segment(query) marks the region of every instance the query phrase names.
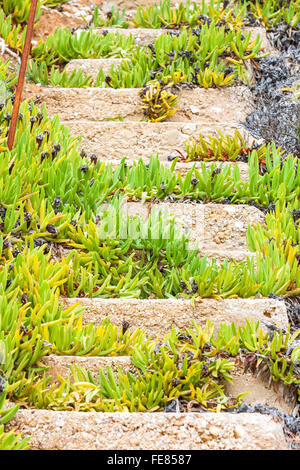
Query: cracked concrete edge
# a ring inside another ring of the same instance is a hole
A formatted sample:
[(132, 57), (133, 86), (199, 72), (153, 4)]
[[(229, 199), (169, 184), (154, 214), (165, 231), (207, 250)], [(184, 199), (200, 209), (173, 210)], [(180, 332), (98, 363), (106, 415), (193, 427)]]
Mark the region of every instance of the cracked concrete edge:
[(84, 298), (60, 298), (64, 308), (77, 304), (84, 308), (82, 315), (84, 324), (94, 323), (99, 325), (107, 316), (113, 324), (121, 327), (124, 321), (128, 321), (132, 330), (141, 329), (151, 338), (161, 338), (175, 327), (181, 331), (191, 328), (194, 321), (204, 327), (208, 319), (214, 323), (216, 331), (220, 324), (234, 322), (237, 326), (245, 325), (246, 319), (260, 322), (262, 329), (266, 332), (266, 328), (262, 322), (287, 328), (289, 323), (285, 303), (271, 299), (226, 299), (222, 300), (210, 299), (203, 299), (196, 301), (194, 308), (189, 299), (106, 299), (96, 298), (92, 299)]
[[(24, 90), (27, 99), (35, 99), (45, 103), (49, 117), (59, 113), (61, 122), (88, 121), (92, 123), (111, 120), (121, 120), (125, 122), (138, 122), (144, 119), (141, 100), (139, 96), (140, 89), (128, 88), (113, 89), (105, 88), (66, 88), (44, 87), (33, 84), (27, 84)], [(183, 89), (178, 92), (178, 99), (177, 112), (166, 122), (180, 122), (191, 123), (196, 122), (209, 127), (213, 130), (218, 128), (222, 130), (225, 126), (236, 128), (240, 127), (240, 123), (244, 122), (252, 106), (252, 98), (249, 89), (245, 86), (235, 86), (233, 87), (223, 87), (222, 89), (204, 88)]]
[(184, 413), (180, 414), (172, 413), (89, 413), (79, 412), (36, 410), (19, 410), (16, 415), (6, 427), (7, 431), (13, 429), (22, 433), (23, 437), (30, 436), (32, 449), (39, 450), (68, 450), (72, 449), (89, 450), (93, 449), (104, 450), (136, 450), (140, 449), (163, 450), (198, 450), (202, 449), (253, 450), (282, 450), (287, 448), (281, 424), (275, 422), (268, 416), (258, 414), (206, 413)]

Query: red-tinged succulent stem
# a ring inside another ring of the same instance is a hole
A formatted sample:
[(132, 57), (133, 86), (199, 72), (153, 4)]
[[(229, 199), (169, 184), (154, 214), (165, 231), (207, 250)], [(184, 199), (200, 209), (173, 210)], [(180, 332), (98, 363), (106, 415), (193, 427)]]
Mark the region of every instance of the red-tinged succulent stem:
[(23, 51), (16, 92), (15, 97), (13, 110), (11, 122), (9, 130), (8, 139), (7, 143), (10, 151), (13, 147), (16, 130), (16, 127), (18, 118), (20, 105), (24, 83), (30, 49), (33, 32), (35, 16), (37, 8), (37, 4), (38, 0), (32, 0), (30, 10), (27, 27), (25, 42)]

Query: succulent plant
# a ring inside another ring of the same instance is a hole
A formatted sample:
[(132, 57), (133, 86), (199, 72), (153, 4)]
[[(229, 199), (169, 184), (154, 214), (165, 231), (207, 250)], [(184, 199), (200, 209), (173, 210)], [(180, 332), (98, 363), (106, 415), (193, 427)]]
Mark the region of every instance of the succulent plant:
[(177, 105), (177, 96), (170, 92), (166, 86), (161, 86), (160, 81), (149, 81), (139, 94), (143, 104), (142, 107), (145, 120), (153, 122), (160, 122), (164, 121), (168, 118), (175, 114), (177, 109), (173, 107)]

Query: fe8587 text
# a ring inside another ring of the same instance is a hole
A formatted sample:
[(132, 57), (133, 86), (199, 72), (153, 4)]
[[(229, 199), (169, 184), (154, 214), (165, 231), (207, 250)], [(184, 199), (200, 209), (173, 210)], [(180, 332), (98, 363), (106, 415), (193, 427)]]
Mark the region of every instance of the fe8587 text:
[(191, 459), (191, 455), (185, 454), (174, 455), (170, 454), (153, 454), (151, 459), (152, 463), (152, 464), (165, 465), (188, 465)]

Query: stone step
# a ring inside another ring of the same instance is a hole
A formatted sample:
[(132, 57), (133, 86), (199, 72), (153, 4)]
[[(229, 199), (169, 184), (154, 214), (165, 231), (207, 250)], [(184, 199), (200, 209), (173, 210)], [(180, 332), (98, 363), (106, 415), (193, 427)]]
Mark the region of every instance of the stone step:
[[(98, 12), (103, 12), (104, 15), (112, 11), (112, 8), (121, 10), (125, 9), (126, 13), (126, 18), (131, 19), (135, 14), (139, 6), (143, 8), (149, 7), (150, 6), (154, 6), (156, 2), (159, 6), (159, 0), (104, 0), (103, 2), (100, 0), (96, 0), (96, 6), (98, 1), (100, 7)], [(170, 5), (172, 8), (177, 7), (181, 3), (186, 4), (185, 0), (171, 0)], [(191, 6), (194, 3), (201, 5), (203, 0), (194, 0), (190, 2)], [(205, 3), (209, 4), (211, 0), (205, 0)]]
[[(241, 394), (247, 393), (243, 401), (253, 406), (257, 404), (261, 404), (267, 406), (272, 406), (287, 414), (291, 412), (291, 404), (288, 399), (284, 400), (281, 392), (281, 397), (268, 383), (268, 377), (256, 377), (250, 372), (243, 372), (244, 365), (236, 363), (235, 368), (230, 373), (233, 379), (231, 384), (224, 380), (223, 384), (225, 393), (228, 396), (236, 397)], [(74, 366), (81, 367), (89, 371), (93, 378), (97, 378), (100, 368), (106, 371), (106, 367), (111, 367), (117, 378), (118, 369), (125, 373), (129, 372), (133, 374), (137, 372), (137, 368), (132, 364), (132, 358), (128, 356), (110, 357), (97, 357), (61, 356), (51, 355), (44, 357), (41, 361), (47, 368), (47, 375), (51, 377), (50, 384), (59, 384), (59, 377), (68, 378), (72, 378), (70, 366)]]
[[(258, 222), (263, 223), (264, 219), (263, 213), (258, 209), (252, 206), (246, 205), (239, 205), (217, 204), (209, 203), (205, 204), (188, 202), (186, 203), (177, 202), (173, 203), (165, 202), (160, 202), (158, 205), (151, 202), (142, 203), (138, 202), (128, 202), (124, 201), (123, 205), (120, 209), (118, 215), (119, 219), (126, 217), (127, 213), (131, 217), (138, 216), (145, 221), (148, 219), (150, 213), (157, 216), (159, 211), (168, 220), (175, 218), (175, 226), (178, 227), (177, 233), (180, 240), (183, 232), (189, 236), (188, 249), (198, 248), (200, 254), (204, 256), (206, 254), (211, 258), (215, 257), (219, 260), (227, 259), (243, 260), (250, 255), (247, 245), (246, 234), (248, 226)], [(105, 204), (99, 208), (98, 212), (100, 216), (110, 207)], [(126, 226), (119, 235), (123, 238), (127, 238)], [(170, 235), (166, 224), (164, 236), (167, 237)], [(135, 234), (130, 235), (140, 237), (139, 233)], [(116, 213), (112, 213), (112, 217), (116, 217)], [(154, 232), (152, 236), (156, 236)]]
[(244, 325), (247, 318), (260, 322), (263, 329), (265, 324), (279, 325), (283, 328), (288, 328), (288, 320), (286, 308), (283, 302), (271, 299), (224, 299), (220, 300), (204, 298), (192, 305), (190, 299), (120, 299), (114, 298), (108, 299), (96, 298), (92, 299), (84, 298), (61, 298), (64, 307), (67, 308), (75, 304), (80, 305), (85, 309), (82, 313), (84, 324), (94, 323), (99, 325), (108, 317), (113, 324), (121, 327), (124, 321), (128, 321), (133, 332), (138, 328), (143, 330), (151, 338), (162, 337), (169, 332), (173, 326), (182, 331), (192, 326), (192, 320), (204, 327), (208, 318), (214, 323), (216, 331), (221, 323), (229, 323), (233, 322), (237, 325)]
[[(110, 58), (103, 58), (101, 59), (76, 59), (72, 60), (67, 64), (66, 69), (69, 72), (80, 69), (92, 76), (95, 81), (101, 67), (105, 74), (109, 74), (112, 64), (115, 69), (121, 65), (123, 61), (129, 60), (130, 59)], [(105, 29), (96, 29), (100, 32), (104, 30), (126, 35), (127, 36), (131, 34), (136, 37), (137, 41), (147, 45), (151, 41), (151, 37), (155, 39), (161, 34), (169, 32), (165, 29), (156, 30), (137, 28), (122, 29), (118, 28), (107, 28)], [(267, 38), (265, 29), (261, 28), (248, 28), (251, 32), (252, 37), (254, 38), (258, 35), (260, 35), (264, 52), (268, 52), (272, 55), (279, 52), (273, 49)], [(175, 32), (175, 30), (171, 30), (171, 32)]]
[(52, 355), (43, 357), (40, 362), (45, 366), (48, 367), (47, 374), (52, 376), (51, 383), (54, 383), (58, 382), (58, 375), (62, 377), (71, 377), (71, 373), (70, 366), (75, 366), (87, 369), (91, 373), (93, 377), (96, 377), (100, 369), (106, 369), (107, 366), (111, 367), (114, 372), (117, 373), (119, 368), (125, 373), (129, 372), (134, 373), (137, 369), (133, 366), (131, 357), (129, 356), (109, 357), (111, 356), (90, 356), (86, 357), (76, 356), (61, 356), (53, 354)]
[[(160, 159), (165, 166), (169, 166), (173, 163), (168, 161), (168, 156), (171, 155), (181, 158), (186, 156), (185, 142), (193, 138), (197, 141), (200, 133), (206, 137), (210, 136), (219, 137), (218, 130), (213, 122), (209, 126), (196, 123), (190, 123), (164, 122), (160, 123), (138, 122), (131, 123), (127, 122), (96, 122), (91, 126), (89, 121), (64, 121), (73, 136), (81, 136), (81, 148), (89, 154), (96, 153), (101, 160), (112, 160), (119, 164), (121, 159), (125, 157), (128, 159), (128, 163), (141, 158), (145, 161), (149, 160), (150, 156), (158, 154)], [(234, 135), (235, 130), (239, 131), (246, 141), (246, 145), (250, 147), (255, 141), (243, 127), (229, 126), (222, 126), (222, 133), (228, 135)], [(184, 173), (196, 163), (197, 168), (201, 168), (201, 162), (182, 162), (177, 163), (176, 167), (180, 172)], [(243, 179), (248, 179), (248, 163), (237, 162)], [(228, 162), (224, 162), (224, 165), (229, 165), (233, 167), (236, 163)], [(207, 162), (208, 166), (212, 163)]]
[(106, 75), (110, 72), (111, 66), (113, 65), (115, 69), (121, 65), (124, 61), (128, 61), (128, 59), (111, 58), (103, 59), (75, 59), (70, 61), (66, 66), (66, 70), (69, 74), (75, 70), (79, 70), (81, 69), (88, 74), (92, 76), (94, 80), (96, 79), (100, 69), (102, 69)]
[[(26, 97), (45, 103), (49, 117), (59, 113), (61, 121), (68, 123), (82, 121), (98, 122), (112, 119), (126, 121), (139, 121), (144, 118), (141, 100), (139, 96), (140, 89), (124, 89), (88, 88), (84, 89), (68, 88), (58, 88), (34, 86), (27, 86)], [(244, 86), (237, 86), (219, 89), (209, 89), (197, 88), (189, 90), (182, 90), (178, 92), (178, 99), (177, 112), (167, 121), (172, 122), (195, 122), (202, 124), (204, 130), (206, 126), (221, 130), (227, 126), (235, 128), (239, 127), (239, 123), (245, 120), (252, 102), (249, 89)]]
[[(131, 35), (134, 38), (137, 45), (144, 46), (155, 41), (161, 34), (178, 34), (179, 30), (173, 29), (163, 29), (137, 28), (131, 27), (127, 29), (114, 27), (104, 27), (95, 29), (100, 35), (105, 31), (111, 32), (125, 35), (127, 37)], [(250, 31), (251, 33), (251, 39), (254, 41), (259, 34), (261, 41), (261, 51), (264, 53), (277, 54), (278, 56), (278, 51), (272, 47), (267, 37), (266, 30), (261, 27), (247, 27), (243, 28), (245, 32)], [(80, 34), (80, 30), (78, 30), (77, 34)]]
[[(143, 8), (153, 6), (157, 3), (159, 4), (159, 0), (95, 0), (69, 0), (67, 4), (62, 6), (68, 11), (69, 10), (68, 6), (79, 9), (80, 12), (85, 13), (85, 10), (91, 9), (92, 5), (98, 7), (100, 12), (108, 13), (112, 11), (112, 8), (121, 10), (125, 9), (126, 13), (131, 11), (132, 12), (137, 10), (138, 6), (140, 6)], [(187, 2), (184, 0), (171, 0), (170, 3), (171, 7), (175, 7), (181, 2), (185, 4)], [(192, 0), (191, 3), (202, 4), (202, 0)], [(205, 0), (205, 2), (209, 4), (210, 0)]]
[(258, 414), (208, 413), (118, 413), (92, 413), (62, 411), (28, 410), (20, 410), (6, 427), (7, 431), (13, 429), (31, 438), (31, 448), (37, 450), (102, 450), (106, 449), (115, 450), (176, 450), (181, 449), (194, 450), (236, 450), (240, 449), (263, 450), (287, 449), (281, 425), (268, 416)]
[[(117, 212), (106, 203), (100, 206), (97, 213), (100, 217), (108, 213), (110, 217), (108, 226), (103, 230), (108, 231), (111, 237), (115, 235), (114, 231), (118, 221), (120, 225), (118, 236), (122, 239), (127, 239), (129, 235), (134, 238), (145, 237), (144, 233), (132, 225), (129, 234), (127, 224), (122, 223), (129, 216), (131, 220), (137, 215), (142, 223), (146, 222), (150, 213), (154, 216), (162, 215), (168, 221), (175, 220), (175, 230), (177, 238), (181, 240), (184, 233), (187, 237), (186, 250), (197, 249), (197, 253), (202, 257), (207, 256), (208, 262), (215, 260), (219, 266), (226, 259), (230, 261), (245, 262), (247, 257), (254, 258), (254, 264), (256, 263), (254, 254), (248, 250), (246, 238), (247, 227), (252, 224), (263, 223), (264, 219), (263, 213), (253, 206), (245, 205), (236, 205), (203, 203), (194, 203), (190, 201), (183, 203), (178, 202), (170, 203), (160, 202), (156, 204), (149, 202), (128, 202), (124, 199), (123, 204)], [(170, 224), (165, 223), (163, 235), (166, 238), (170, 237)], [(151, 230), (153, 239), (159, 235), (156, 231), (158, 226), (152, 225)], [(99, 235), (105, 238), (108, 233), (104, 232)], [(69, 255), (69, 250), (64, 250), (65, 256)]]
[[(185, 176), (188, 171), (195, 165), (195, 169), (201, 171), (201, 162), (189, 162), (185, 163), (181, 162), (178, 162), (174, 170), (175, 172)], [(245, 180), (245, 181), (249, 180), (248, 168), (248, 164), (240, 162), (236, 163), (230, 162), (223, 162), (223, 168), (229, 167), (233, 170), (236, 164), (238, 166), (241, 175), (241, 179)], [(120, 164), (120, 160), (114, 159), (103, 159), (102, 153), (103, 149), (101, 149), (101, 153), (97, 152), (102, 157), (99, 159), (105, 161), (105, 163), (110, 164), (116, 169)], [(166, 168), (171, 168), (172, 162), (167, 161), (163, 158), (160, 159)], [(126, 161), (129, 167), (131, 167), (135, 160), (126, 158)], [(213, 162), (204, 162), (207, 169), (212, 166)], [(143, 158), (143, 161), (147, 162), (149, 158)], [(222, 162), (216, 162), (219, 166)], [(115, 156), (120, 157), (120, 154)], [(91, 152), (96, 152), (95, 150)], [(129, 154), (123, 155), (125, 156)]]

